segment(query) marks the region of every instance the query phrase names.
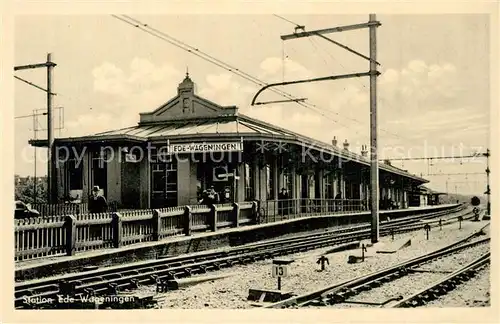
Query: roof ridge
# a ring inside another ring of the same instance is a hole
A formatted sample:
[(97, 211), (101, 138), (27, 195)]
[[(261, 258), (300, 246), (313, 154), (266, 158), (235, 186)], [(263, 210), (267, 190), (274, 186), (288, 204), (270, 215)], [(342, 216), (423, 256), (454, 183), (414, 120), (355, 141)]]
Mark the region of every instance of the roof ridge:
[[(291, 134), (299, 138), (305, 139), (309, 141), (313, 144), (320, 144), (326, 146), (333, 151), (338, 154), (347, 158), (355, 159), (358, 161), (365, 161), (369, 162), (370, 160), (355, 152), (343, 150), (336, 147), (328, 143), (290, 130), (285, 128), (273, 125), (269, 123), (253, 117), (243, 114), (239, 114), (242, 120), (246, 120), (250, 122), (254, 122), (270, 128), (275, 131), (277, 131)], [(411, 173), (403, 169), (382, 163), (379, 163), (379, 168), (386, 171), (390, 171), (390, 169), (394, 169), (406, 174), (429, 182), (428, 180)]]

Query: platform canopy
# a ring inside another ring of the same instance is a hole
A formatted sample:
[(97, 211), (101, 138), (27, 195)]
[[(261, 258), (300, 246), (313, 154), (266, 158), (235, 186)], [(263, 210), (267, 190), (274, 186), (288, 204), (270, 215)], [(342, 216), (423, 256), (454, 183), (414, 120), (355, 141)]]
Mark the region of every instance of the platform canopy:
[[(369, 166), (370, 162), (368, 158), (345, 149), (341, 149), (335, 146), (239, 113), (236, 106), (221, 106), (195, 94), (195, 85), (187, 74), (185, 79), (179, 84), (177, 95), (150, 113), (141, 113), (139, 123), (135, 126), (114, 130), (86, 136), (69, 138), (59, 138), (54, 141), (56, 145), (94, 144), (123, 143), (159, 143), (167, 141), (171, 143), (214, 142), (233, 140), (250, 141), (262, 141), (305, 146), (314, 150), (330, 154), (362, 165)], [(429, 181), (388, 164), (381, 163), (379, 169), (424, 183)], [(30, 140), (32, 146), (46, 147), (46, 140)]]
[(438, 195), (436, 196), (443, 195), (447, 195), (447, 193), (443, 192), (439, 192), (422, 185), (418, 187), (416, 191), (412, 192), (412, 193), (416, 194), (427, 195)]

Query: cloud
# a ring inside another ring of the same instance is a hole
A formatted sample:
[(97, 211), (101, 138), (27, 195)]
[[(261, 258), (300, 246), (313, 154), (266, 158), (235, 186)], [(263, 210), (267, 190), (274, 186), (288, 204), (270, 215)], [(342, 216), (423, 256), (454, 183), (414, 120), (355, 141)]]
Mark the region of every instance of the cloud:
[(152, 111), (175, 95), (176, 88), (183, 77), (182, 73), (168, 63), (158, 66), (146, 59), (140, 58), (134, 58), (126, 70), (108, 62), (103, 63), (92, 70), (92, 75), (94, 79), (94, 89), (97, 99), (100, 104), (93, 108), (89, 113), (80, 115), (73, 119), (66, 122), (65, 136), (80, 136), (133, 125), (138, 122), (140, 112)]
[(289, 79), (302, 78), (308, 78), (312, 77), (313, 72), (308, 69), (299, 63), (287, 58), (284, 61), (282, 58), (274, 57), (270, 57), (263, 60), (260, 65), (260, 71), (259, 78), (266, 80), (275, 80), (279, 77), (282, 80), (284, 73)]
[(449, 106), (457, 101), (461, 88), (458, 81), (458, 72), (455, 66), (448, 63), (441, 65), (433, 64), (429, 65), (420, 60), (412, 60), (402, 70), (388, 69), (379, 77), (378, 86), (380, 101), (394, 105), (398, 108), (393, 110), (403, 112), (407, 115), (416, 115), (424, 111), (431, 111), (437, 106)]
[[(224, 106), (232, 106), (245, 107), (250, 105), (251, 99), (256, 91), (255, 88), (240, 82), (234, 75), (227, 73), (223, 73), (219, 74), (210, 74), (206, 76), (204, 81), (197, 94), (218, 104)], [(197, 79), (192, 81), (197, 82)]]
[[(462, 103), (465, 93), (460, 85), (459, 71), (451, 64), (430, 64), (421, 60), (413, 60), (402, 68), (385, 70), (378, 79), (379, 158), (403, 156), (429, 156), (458, 153), (452, 148), (462, 146), (465, 154), (475, 146), (486, 141), (489, 121), (488, 112), (479, 110), (475, 107)], [(359, 152), (361, 145), (369, 145), (369, 82), (367, 78), (311, 83), (274, 88), (289, 93), (298, 98), (306, 96), (315, 107), (303, 107), (294, 103), (286, 103), (251, 106), (251, 100), (261, 87), (228, 72), (223, 71), (203, 75), (190, 75), (197, 85), (198, 95), (221, 105), (237, 105), (241, 113), (328, 143), (336, 136), (340, 148), (345, 139), (349, 141), (351, 151)], [(66, 122), (67, 136), (80, 136), (135, 125), (139, 118), (138, 113), (153, 110), (176, 95), (177, 86), (183, 78), (183, 73), (167, 63), (159, 66), (143, 58), (135, 58), (126, 69), (104, 62), (92, 71), (96, 96), (101, 105), (88, 113)], [(267, 83), (280, 82), (283, 77), (283, 62), (281, 58), (271, 57), (266, 59), (251, 73)], [(284, 65), (286, 80), (306, 79), (326, 75), (321, 71), (312, 71), (297, 62), (287, 59)], [(417, 174), (437, 171), (424, 163), (406, 163), (396, 165)], [(286, 99), (267, 89), (259, 96), (258, 101), (282, 100)], [(456, 172), (475, 172), (484, 166), (476, 164), (459, 166)], [(451, 164), (438, 167), (451, 171)], [(431, 177), (432, 181), (442, 181)]]
[(129, 71), (125, 71), (111, 63), (106, 62), (94, 68), (92, 72), (94, 79), (94, 90), (101, 93), (122, 96), (133, 94), (139, 94), (146, 90), (151, 90), (172, 82), (175, 79), (177, 83), (181, 77), (181, 72), (168, 64), (161, 66), (156, 66), (148, 60), (140, 58), (135, 58), (130, 62)]
[[(423, 141), (456, 140), (449, 135), (460, 136), (460, 130), (467, 129), (467, 139), (470, 143), (484, 135), (481, 126), (487, 122), (487, 116), (476, 111), (472, 114), (471, 107), (460, 105), (461, 94), (457, 69), (451, 64), (429, 64), (421, 60), (413, 60), (400, 70), (386, 69), (378, 79), (378, 114), (380, 146), (401, 144), (411, 146)], [(198, 88), (198, 95), (222, 105), (235, 105), (240, 108), (240, 112), (329, 143), (335, 135), (340, 143), (346, 139), (354, 146), (369, 144), (369, 83), (367, 78), (311, 83), (275, 88), (289, 93), (298, 98), (306, 97), (315, 107), (303, 107), (293, 103), (274, 104), (257, 106), (250, 106), (252, 98), (261, 87), (228, 72), (209, 74), (203, 77), (192, 77)], [(183, 77), (181, 72), (167, 63), (159, 66), (145, 59), (135, 57), (126, 71), (109, 63), (104, 63), (93, 70), (95, 91), (104, 96), (102, 101), (109, 101), (97, 116), (77, 118), (71, 125), (83, 129), (87, 127), (101, 131), (137, 123), (139, 112), (151, 111), (174, 96), (176, 87)], [(261, 62), (254, 74), (264, 81), (269, 83), (282, 81), (284, 69), (287, 80), (295, 80), (323, 76), (321, 71), (311, 71), (299, 63), (289, 59), (283, 60), (277, 57), (269, 57)], [(285, 100), (269, 88), (261, 94), (257, 101)]]
[(117, 118), (116, 114), (108, 113), (98, 113), (84, 114), (77, 117), (77, 118), (66, 123), (65, 131), (65, 136), (82, 136), (89, 135), (113, 129), (118, 129), (132, 125), (137, 122), (138, 116), (124, 115)]
[(101, 92), (118, 95), (125, 93), (127, 91), (126, 86), (123, 82), (124, 76), (124, 71), (123, 71), (111, 63), (105, 62), (100, 66), (96, 68), (91, 72), (94, 78), (94, 89)]

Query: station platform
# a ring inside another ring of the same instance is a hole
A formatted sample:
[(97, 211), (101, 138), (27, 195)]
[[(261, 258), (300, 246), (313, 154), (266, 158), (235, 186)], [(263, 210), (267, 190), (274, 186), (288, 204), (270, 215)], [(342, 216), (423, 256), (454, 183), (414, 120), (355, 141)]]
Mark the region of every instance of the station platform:
[[(73, 272), (79, 272), (90, 266), (104, 267), (147, 260), (156, 259), (160, 257), (194, 254), (204, 251), (221, 249), (280, 237), (296, 233), (319, 231), (336, 226), (338, 218), (347, 217), (352, 217), (358, 220), (369, 221), (370, 211), (354, 213), (329, 215), (304, 216), (276, 222), (243, 226), (234, 228), (220, 229), (215, 232), (196, 233), (190, 236), (175, 236), (159, 241), (138, 243), (118, 248), (103, 249), (81, 252), (72, 256), (53, 256), (15, 262), (15, 281), (28, 280)], [(380, 212), (381, 218), (388, 217), (392, 219), (429, 212), (450, 209), (457, 206), (456, 204), (394, 210), (385, 210)]]

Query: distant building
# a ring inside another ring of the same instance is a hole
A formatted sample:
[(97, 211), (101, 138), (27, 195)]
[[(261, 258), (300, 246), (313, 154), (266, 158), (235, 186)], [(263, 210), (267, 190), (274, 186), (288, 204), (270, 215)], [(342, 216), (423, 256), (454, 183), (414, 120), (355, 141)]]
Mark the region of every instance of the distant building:
[(445, 193), (435, 191), (425, 186), (420, 186), (414, 190), (410, 193), (410, 206), (415, 207), (421, 207), (431, 205), (439, 205), (440, 203), (439, 196), (447, 194)]
[[(286, 190), (288, 197), (297, 201), (293, 208), (300, 208), (312, 200), (319, 201), (333, 200), (338, 194), (343, 199), (356, 200), (367, 209), (369, 205), (370, 164), (365, 147), (362, 156), (351, 152), (347, 140), (341, 149), (334, 143), (324, 143), (280, 127), (240, 114), (236, 106), (224, 107), (196, 95), (195, 86), (188, 74), (177, 89), (177, 95), (150, 113), (141, 113), (138, 125), (87, 136), (71, 138), (59, 138), (55, 140), (55, 150), (65, 147), (71, 152), (84, 153), (81, 164), (73, 154), (63, 163), (53, 166), (54, 186), (53, 199), (59, 201), (73, 192), (80, 192), (84, 202), (94, 185), (101, 187), (108, 201), (131, 208), (153, 208), (192, 204), (197, 203), (203, 190), (213, 186), (220, 196), (229, 197), (229, 201), (243, 201), (258, 200), (262, 202), (275, 203), (282, 188)], [(401, 208), (408, 208), (409, 193), (427, 180), (382, 162), (379, 167), (380, 198), (389, 198)], [(43, 140), (31, 140), (31, 145), (46, 146), (47, 142)], [(103, 147), (112, 148), (103, 151)]]

